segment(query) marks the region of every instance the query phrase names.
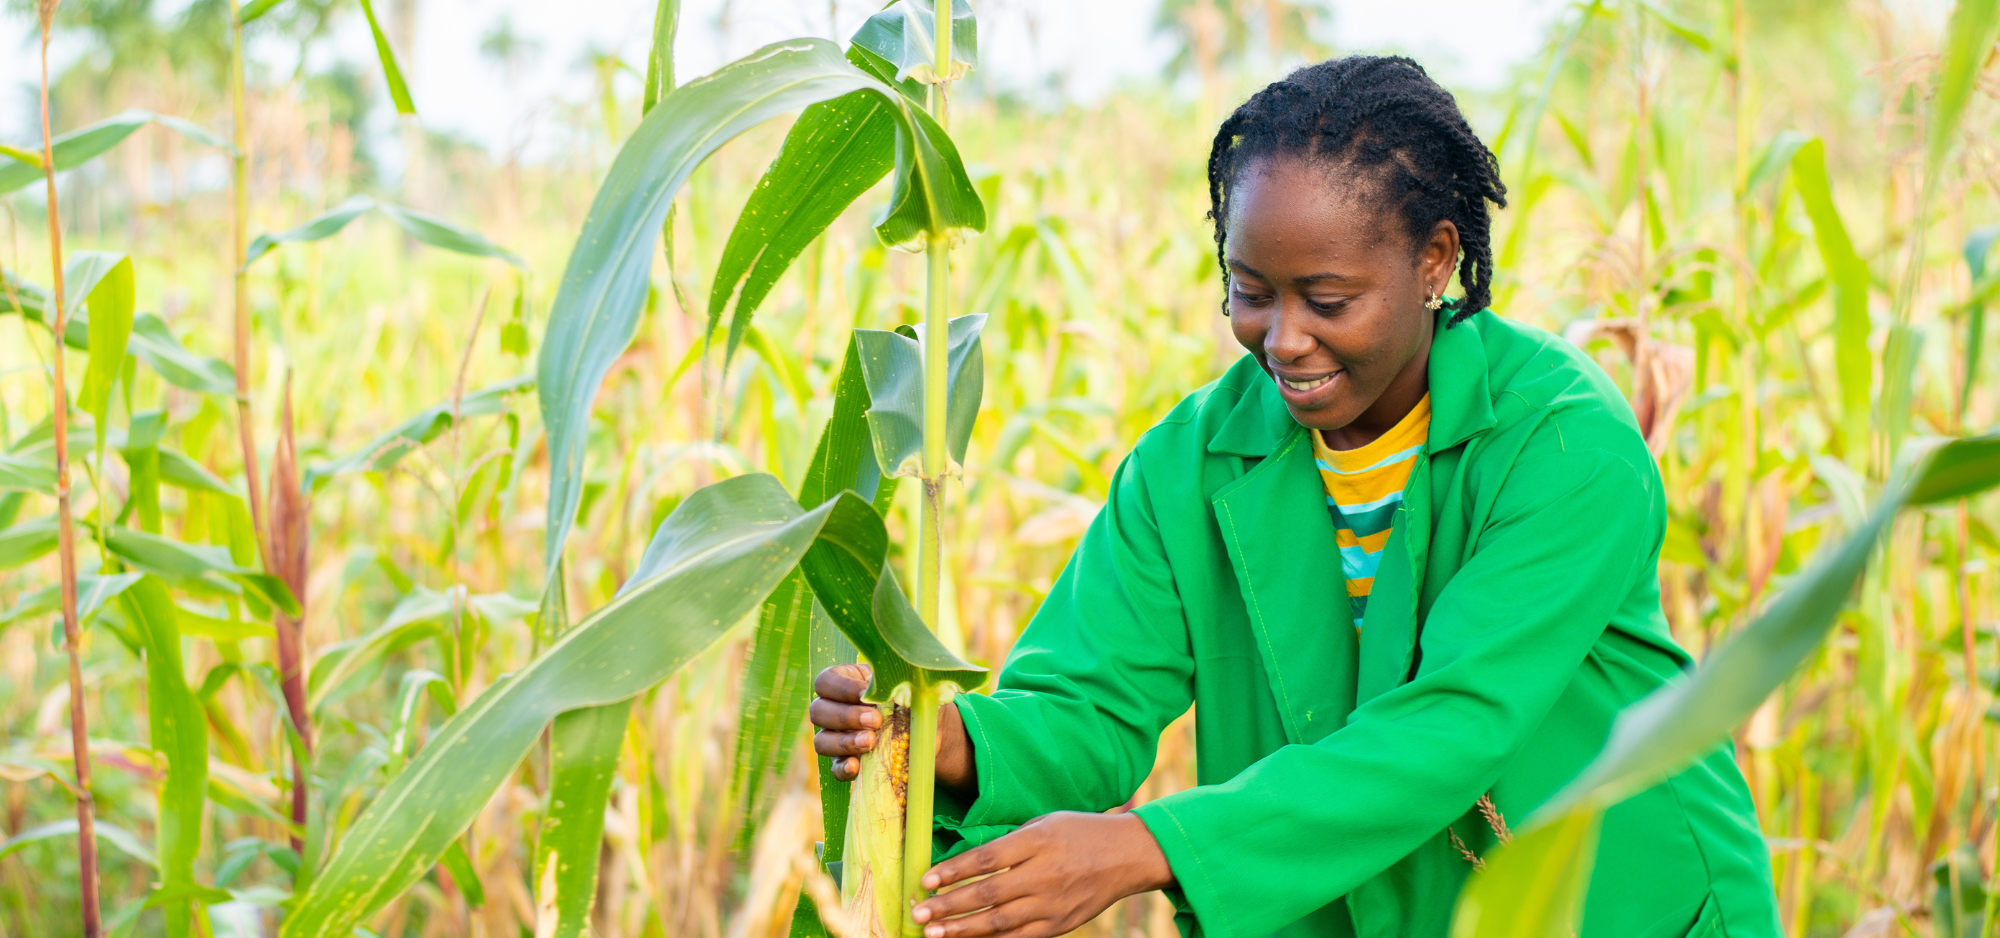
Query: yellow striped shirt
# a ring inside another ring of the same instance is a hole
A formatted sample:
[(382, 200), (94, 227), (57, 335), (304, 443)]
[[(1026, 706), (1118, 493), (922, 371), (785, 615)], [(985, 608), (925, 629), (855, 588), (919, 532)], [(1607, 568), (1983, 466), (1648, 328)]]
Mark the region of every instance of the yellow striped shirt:
[(1397, 425), (1377, 439), (1353, 450), (1331, 450), (1317, 431), (1311, 435), (1316, 461), (1327, 496), (1356, 628), (1360, 627), (1383, 550), (1391, 535), (1392, 524), (1416, 458), (1426, 443), (1432, 408), (1427, 394)]

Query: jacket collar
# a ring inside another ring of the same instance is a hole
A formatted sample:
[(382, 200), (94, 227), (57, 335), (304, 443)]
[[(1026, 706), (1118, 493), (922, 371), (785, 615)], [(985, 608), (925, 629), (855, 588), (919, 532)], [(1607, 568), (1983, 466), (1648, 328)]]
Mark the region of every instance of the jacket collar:
[[(1439, 310), (1428, 366), (1433, 415), (1425, 450), (1435, 452), (1452, 447), (1495, 425), (1483, 330), (1492, 313), (1483, 311), (1451, 328), (1444, 327), (1451, 310)], [(1231, 371), (1229, 378), (1243, 386), (1243, 392), (1207, 445), (1208, 452), (1255, 458), (1269, 457), (1299, 429), (1269, 378), (1247, 353)]]

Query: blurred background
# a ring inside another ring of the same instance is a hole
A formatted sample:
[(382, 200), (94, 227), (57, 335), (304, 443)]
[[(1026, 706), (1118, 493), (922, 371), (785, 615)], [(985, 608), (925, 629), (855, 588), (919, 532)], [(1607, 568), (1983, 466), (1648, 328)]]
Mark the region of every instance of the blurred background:
[[(1215, 124), (1248, 93), (1304, 62), (1361, 51), (1410, 53), (1449, 86), (1502, 163), (1511, 203), (1496, 219), (1497, 312), (1565, 335), (1594, 354), (1631, 397), (1666, 477), (1671, 519), (1659, 575), (1674, 634), (1698, 656), (1751, 618), (1817, 548), (1855, 526), (1904, 439), (1986, 431), (2000, 421), (2000, 377), (1983, 309), (2000, 206), (1999, 75), (1985, 68), (1934, 179), (1923, 177), (1927, 111), (1951, 4), (1942, 0), (1443, 0), (1397, 4), (1276, 0), (978, 0), (980, 67), (954, 90), (952, 134), (981, 183), (992, 224), (953, 258), (959, 308), (989, 314), (985, 399), (950, 540), (945, 641), (996, 668), (1106, 495), (1110, 475), (1141, 432), (1240, 354), (1221, 321), (1203, 166)], [(333, 828), (347, 822), (442, 715), (411, 708), (410, 675), (443, 672), (461, 702), (530, 656), (547, 464), (532, 396), (498, 393), (400, 460), (369, 460), (370, 441), (412, 415), (531, 370), (544, 316), (597, 184), (639, 115), (653, 5), (635, 0), (381, 0), (376, 9), (408, 77), (415, 115), (392, 108), (360, 8), (343, 0), (287, 0), (247, 30), (250, 233), (289, 229), (358, 193), (404, 204), (474, 230), (526, 259), (523, 267), (429, 249), (377, 218), (262, 260), (250, 276), (260, 440), (270, 443), (289, 387), (301, 464), (331, 468), (313, 494), (305, 641)], [(2000, 502), (1990, 497), (1905, 516), (1830, 645), (1736, 736), (1772, 850), (1788, 936), (1978, 936), (1992, 921)], [(922, 304), (923, 262), (880, 246), (867, 220), (887, 191), (867, 196), (802, 256), (762, 311), (758, 335), (730, 367), (701, 341), (710, 276), (736, 213), (783, 137), (782, 120), (723, 148), (683, 191), (639, 333), (598, 396), (587, 485), (566, 572), (573, 619), (611, 596), (666, 513), (700, 484), (754, 470), (797, 483), (827, 412), (847, 329), (916, 321)], [(611, 803), (595, 927), (602, 936), (782, 934), (752, 879), (742, 816), (814, 784), (803, 726), (791, 728), (780, 764), (746, 768), (738, 756), (747, 629), (644, 698)], [(53, 500), (24, 489), (0, 502), (0, 822), (0, 935), (75, 934), (76, 844), (31, 834), (70, 815), (64, 654), (50, 632), (54, 556), (9, 546), (8, 533), (53, 512)], [(130, 253), (139, 299), (196, 356), (230, 356), (229, 164), (217, 150), (153, 125), (60, 180), (66, 247)], [(288, 890), (283, 706), (273, 704), (271, 638), (227, 599), (192, 599), (184, 657), (210, 726), (212, 788), (200, 877), (234, 889)], [(64, 0), (56, 14), (50, 96), (56, 135), (136, 107), (227, 131), (228, 9), (216, 0)], [(143, 663), (114, 631), (91, 630), (83, 645), (100, 817), (137, 846), (105, 853), (106, 913), (131, 934), (163, 933), (159, 915), (138, 910), (155, 875), (143, 853), (155, 826)], [(526, 868), (537, 798), (528, 781), (502, 789), (472, 832), (481, 902), (440, 872), (369, 921), (380, 936), (531, 934), (536, 915)], [(786, 36), (847, 37), (874, 9), (867, 0), (689, 0), (676, 50), (681, 82)], [(163, 410), (166, 443), (221, 479), (241, 479), (229, 401), (145, 376), (122, 406)], [(0, 445), (23, 452), (48, 434), (47, 330), (0, 315)], [(0, 20), (0, 144), (39, 149), (37, 26), (29, 4), (10, 0)], [(0, 200), (0, 268), (48, 283), (47, 207), (38, 182)], [(156, 510), (179, 540), (230, 546), (235, 494), (170, 481)], [(1087, 928), (1092, 935), (1173, 935), (1167, 903), (1152, 895), (1124, 902)], [(1193, 730), (1186, 719), (1170, 730), (1140, 801), (1193, 783)], [(112, 456), (94, 464), (76, 513), (121, 511), (131, 470)], [(217, 933), (269, 934), (277, 913), (247, 899)], [(1839, 330), (1834, 284), (1863, 295), (1864, 342)], [(476, 630), (442, 628), (449, 595), (472, 596)], [(891, 527), (914, 528), (914, 486), (906, 486)], [(1818, 140), (1824, 178), (1794, 168)], [(1828, 254), (1835, 224), (1853, 250)]]

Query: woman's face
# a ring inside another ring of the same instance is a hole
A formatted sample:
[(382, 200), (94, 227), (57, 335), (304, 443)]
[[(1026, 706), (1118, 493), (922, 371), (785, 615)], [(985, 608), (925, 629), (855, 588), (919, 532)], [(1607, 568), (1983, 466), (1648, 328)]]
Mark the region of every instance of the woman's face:
[(1234, 335), (1272, 377), (1291, 414), (1300, 424), (1323, 432), (1329, 444), (1342, 449), (1365, 444), (1392, 427), (1427, 391), (1427, 359), (1435, 316), (1424, 303), (1445, 288), (1458, 252), (1458, 232), (1449, 221), (1438, 223), (1421, 249), (1414, 249), (1401, 221), (1372, 205), (1363, 184), (1308, 160), (1276, 157), (1246, 165), (1229, 193), (1225, 260), (1230, 272), (1228, 308)]

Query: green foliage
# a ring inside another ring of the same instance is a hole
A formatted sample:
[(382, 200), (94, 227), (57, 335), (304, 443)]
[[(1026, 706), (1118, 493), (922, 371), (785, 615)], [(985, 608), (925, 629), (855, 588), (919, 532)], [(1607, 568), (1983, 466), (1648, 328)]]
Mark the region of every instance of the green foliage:
[[(888, 477), (916, 477), (922, 474), (924, 382), (921, 323), (891, 331), (862, 329), (855, 332), (855, 342), (871, 398), (867, 418), (877, 464)], [(951, 319), (948, 345), (946, 435), (948, 456), (958, 464), (964, 461), (984, 388), (984, 358), (980, 337), (986, 322), (984, 314)]]
[[(140, 128), (151, 122), (174, 130), (194, 143), (229, 150), (227, 142), (211, 132), (185, 119), (133, 109), (54, 138), (51, 144), (56, 168), (60, 171), (73, 169), (86, 163), (120, 143)], [(0, 196), (42, 181), (44, 177), (43, 168), (17, 159), (0, 165)]]

